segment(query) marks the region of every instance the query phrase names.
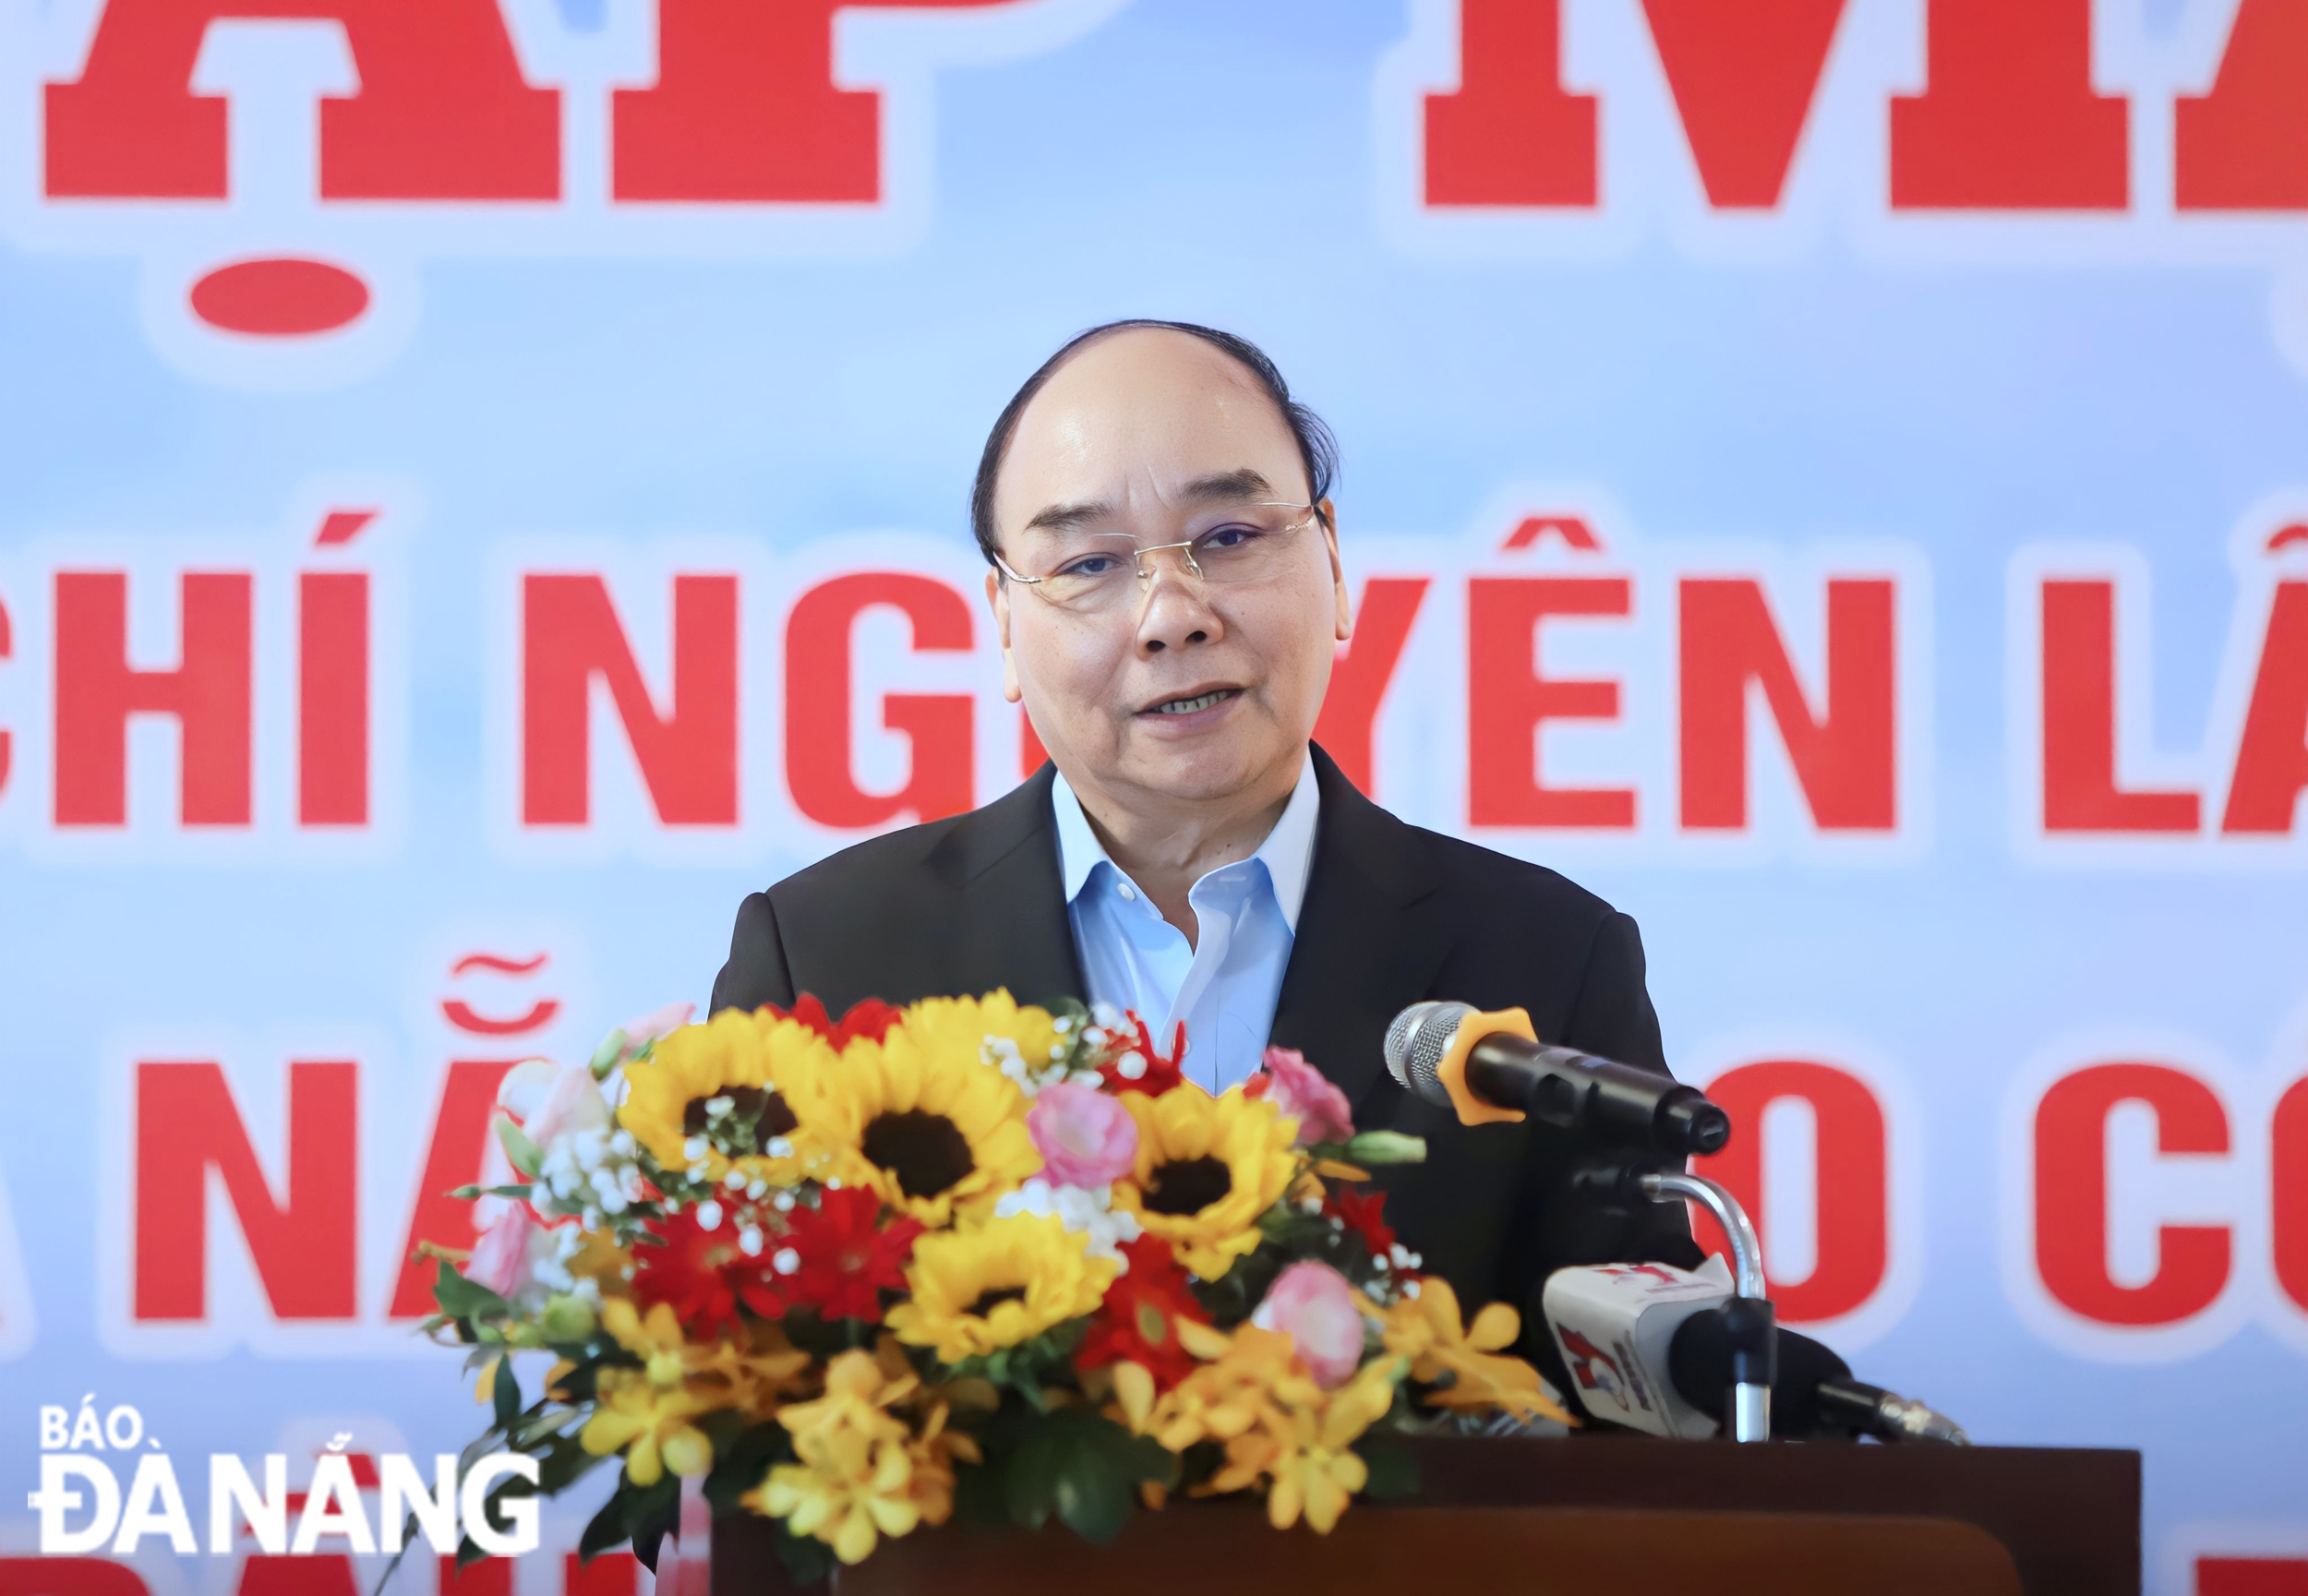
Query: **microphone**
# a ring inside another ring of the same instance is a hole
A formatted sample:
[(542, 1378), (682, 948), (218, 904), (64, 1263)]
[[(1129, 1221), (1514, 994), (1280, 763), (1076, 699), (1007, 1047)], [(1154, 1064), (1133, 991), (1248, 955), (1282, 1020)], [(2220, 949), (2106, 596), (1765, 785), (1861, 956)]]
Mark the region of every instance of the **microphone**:
[[(1745, 1300), (1732, 1297), (1729, 1274), (1718, 1256), (1696, 1272), (1657, 1264), (1585, 1266), (1557, 1270), (1543, 1289), (1543, 1312), (1578, 1397), (1593, 1418), (1668, 1438), (1707, 1438), (1720, 1433), (1719, 1416), (1730, 1410), (1747, 1329), (1737, 1322)], [(1845, 1361), (1817, 1340), (1781, 1329), (1772, 1340), (1768, 1370), (1773, 1433), (1784, 1438), (1869, 1436), (1887, 1443), (1970, 1445), (1960, 1425), (1921, 1403), (1852, 1378)]]
[(1430, 1104), (1455, 1110), (1465, 1123), (1520, 1120), (1526, 1113), (1564, 1130), (1646, 1149), (1676, 1159), (1719, 1151), (1730, 1136), (1730, 1117), (1696, 1089), (1658, 1073), (1541, 1043), (1521, 1008), (1485, 1014), (1461, 1002), (1431, 1000), (1406, 1007), (1390, 1024), (1384, 1042), (1388, 1068), (1397, 1082)]

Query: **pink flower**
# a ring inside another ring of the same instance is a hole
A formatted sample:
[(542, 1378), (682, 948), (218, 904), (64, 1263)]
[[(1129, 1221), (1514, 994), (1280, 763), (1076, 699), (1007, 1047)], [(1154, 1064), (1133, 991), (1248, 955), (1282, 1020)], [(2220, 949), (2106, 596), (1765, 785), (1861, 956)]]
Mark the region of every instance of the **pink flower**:
[(531, 1059), (513, 1066), (501, 1080), (498, 1095), (498, 1105), (512, 1115), (532, 1142), (541, 1148), (576, 1131), (610, 1129), (614, 1118), (608, 1105), (587, 1065), (562, 1066), (543, 1059)]
[(1325, 1264), (1304, 1261), (1291, 1266), (1279, 1275), (1251, 1319), (1259, 1327), (1290, 1335), (1298, 1355), (1319, 1386), (1333, 1389), (1352, 1378), (1362, 1361), (1364, 1345), (1364, 1325), (1346, 1278)]
[(527, 1203), (515, 1201), (507, 1203), (481, 1234), (462, 1272), (465, 1278), (511, 1302), (531, 1283), (534, 1261), (551, 1246), (547, 1232)]
[(1351, 1105), (1341, 1090), (1305, 1061), (1299, 1050), (1269, 1046), (1262, 1058), (1262, 1070), (1244, 1086), (1245, 1096), (1269, 1098), (1282, 1114), (1298, 1120), (1298, 1144), (1303, 1146), (1324, 1143), (1343, 1143), (1353, 1135)]
[(1043, 1160), (1048, 1182), (1062, 1186), (1101, 1188), (1134, 1170), (1139, 1138), (1135, 1119), (1117, 1099), (1087, 1086), (1059, 1083), (1042, 1088), (1027, 1117), (1027, 1129)]
[(625, 1054), (629, 1057), (643, 1048), (663, 1038), (691, 1023), (695, 1011), (694, 1002), (675, 1002), (629, 1021), (619, 1027), (626, 1036)]

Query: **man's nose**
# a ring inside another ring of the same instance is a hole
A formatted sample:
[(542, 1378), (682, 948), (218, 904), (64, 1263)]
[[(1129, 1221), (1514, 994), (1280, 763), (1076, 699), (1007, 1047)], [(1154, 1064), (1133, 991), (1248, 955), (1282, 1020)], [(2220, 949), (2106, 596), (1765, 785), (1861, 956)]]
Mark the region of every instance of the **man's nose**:
[(1148, 575), (1142, 579), (1145, 588), (1136, 627), (1136, 643), (1141, 654), (1155, 654), (1170, 648), (1215, 641), (1223, 635), (1223, 622), (1209, 604), (1207, 584), (1188, 568), (1180, 549), (1157, 552), (1148, 561)]

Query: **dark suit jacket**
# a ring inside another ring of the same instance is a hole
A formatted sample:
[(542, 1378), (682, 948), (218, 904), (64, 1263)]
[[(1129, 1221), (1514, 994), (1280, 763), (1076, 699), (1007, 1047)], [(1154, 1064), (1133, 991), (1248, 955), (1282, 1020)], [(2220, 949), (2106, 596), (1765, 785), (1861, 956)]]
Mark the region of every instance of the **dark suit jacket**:
[[(1321, 802), (1312, 870), (1272, 1028), (1272, 1043), (1297, 1049), (1346, 1092), (1358, 1129), (1389, 1128), (1427, 1138), (1427, 1162), (1386, 1172), (1388, 1218), (1427, 1270), (1450, 1279), (1467, 1313), (1497, 1299), (1525, 1314), (1525, 1350), (1565, 1384), (1537, 1316), (1536, 1290), (1551, 1270), (1569, 1264), (1656, 1259), (1694, 1266), (1700, 1261), (1679, 1204), (1627, 1211), (1605, 1206), (1570, 1189), (1569, 1175), (1583, 1150), (1558, 1132), (1527, 1123), (1468, 1128), (1398, 1086), (1383, 1067), (1383, 1033), (1401, 1007), (1428, 997), (1527, 1010), (1541, 1038), (1665, 1073), (1658, 1023), (1645, 989), (1643, 954), (1634, 921), (1553, 871), (1403, 822), (1366, 799), (1317, 746), (1313, 752)], [(813, 992), (835, 1015), (869, 996), (894, 1003), (1005, 988), (1025, 1002), (1086, 996), (1063, 892), (1052, 795), (1053, 769), (1047, 765), (1008, 795), (973, 812), (865, 841), (744, 899), (711, 1007), (785, 1005)]]

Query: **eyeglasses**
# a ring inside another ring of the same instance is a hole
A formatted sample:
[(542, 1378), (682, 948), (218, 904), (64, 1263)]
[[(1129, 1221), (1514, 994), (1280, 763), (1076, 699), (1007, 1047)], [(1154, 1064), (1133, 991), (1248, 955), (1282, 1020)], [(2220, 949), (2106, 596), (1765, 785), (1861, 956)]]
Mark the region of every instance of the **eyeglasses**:
[(1021, 573), (997, 554), (993, 561), (1008, 580), (1033, 588), (1045, 601), (1070, 612), (1094, 614), (1129, 607), (1154, 576), (1152, 556), (1175, 548), (1188, 574), (1210, 584), (1250, 584), (1269, 579), (1284, 568), (1301, 533), (1321, 515), (1317, 506), (1263, 502), (1233, 506), (1208, 516), (1208, 523), (1188, 539), (1142, 546), (1125, 533), (1069, 534), (1049, 569), (1032, 576)]

